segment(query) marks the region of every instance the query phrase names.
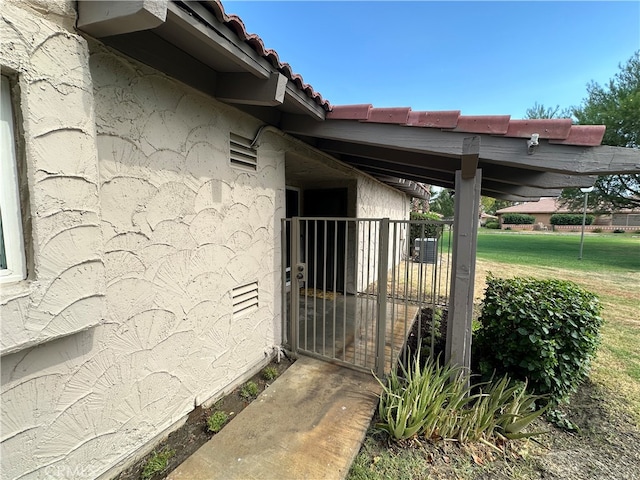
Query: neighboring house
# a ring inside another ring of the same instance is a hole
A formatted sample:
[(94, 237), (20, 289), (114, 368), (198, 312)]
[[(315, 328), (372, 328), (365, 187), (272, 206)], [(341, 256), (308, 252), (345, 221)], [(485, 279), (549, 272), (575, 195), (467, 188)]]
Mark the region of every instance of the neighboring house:
[[(505, 224), (503, 220), (504, 214), (513, 213), (517, 213), (531, 215), (535, 218), (535, 224), (542, 224), (548, 228), (552, 228), (550, 219), (553, 214), (574, 213), (582, 214), (582, 211), (572, 211), (562, 204), (559, 198), (553, 197), (542, 198), (534, 202), (526, 202), (498, 210), (495, 214), (499, 217), (501, 225)], [(592, 225), (586, 227), (587, 230), (597, 229), (612, 230), (618, 227), (631, 230), (640, 226), (640, 212), (632, 210), (623, 210), (608, 214), (594, 214), (592, 210), (587, 210), (587, 214), (594, 215), (594, 220)], [(575, 229), (575, 226), (555, 226), (556, 229), (567, 230)], [(533, 226), (520, 226), (517, 228), (533, 228)]]
[[(452, 305), (449, 310), (453, 357), (468, 364), (475, 237), (479, 193), (515, 200), (539, 197), (546, 190), (585, 185), (579, 175), (633, 171), (640, 163), (636, 152), (600, 146), (604, 127), (573, 126), (565, 121), (516, 121), (507, 117), (466, 117), (457, 112), (412, 112), (409, 108), (377, 109), (367, 105), (332, 107), (235, 18), (227, 16), (219, 2), (6, 0), (1, 10), (2, 124), (2, 227), (5, 255), (0, 266), (2, 478), (106, 478), (182, 423), (194, 408), (212, 401), (262, 368), (283, 344), (283, 291), (287, 282), (298, 288), (295, 277), (286, 281), (282, 220), (297, 215), (408, 219), (410, 196), (426, 196), (422, 181), (456, 189), (458, 211), (453, 249), (457, 269), (451, 284)], [(542, 150), (526, 143), (539, 130)]]

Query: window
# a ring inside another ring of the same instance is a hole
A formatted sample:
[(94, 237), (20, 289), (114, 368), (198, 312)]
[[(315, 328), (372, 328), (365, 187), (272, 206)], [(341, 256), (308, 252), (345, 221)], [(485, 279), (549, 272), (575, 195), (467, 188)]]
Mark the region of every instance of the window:
[(6, 76), (1, 76), (1, 99), (0, 138), (0, 228), (0, 283), (14, 282), (24, 279), (26, 275), (25, 256), (23, 242), (22, 224), (19, 197), (13, 115), (9, 81)]

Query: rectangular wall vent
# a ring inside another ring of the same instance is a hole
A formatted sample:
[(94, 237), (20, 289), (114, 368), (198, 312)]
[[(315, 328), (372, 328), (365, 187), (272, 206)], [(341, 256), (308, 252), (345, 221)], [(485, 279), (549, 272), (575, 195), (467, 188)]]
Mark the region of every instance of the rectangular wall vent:
[(234, 317), (243, 315), (258, 308), (258, 283), (257, 281), (233, 288), (231, 294), (232, 298), (233, 314)]
[(239, 136), (232, 133), (230, 135), (230, 162), (232, 166), (238, 167), (255, 171), (257, 170), (257, 150), (251, 147), (251, 140)]

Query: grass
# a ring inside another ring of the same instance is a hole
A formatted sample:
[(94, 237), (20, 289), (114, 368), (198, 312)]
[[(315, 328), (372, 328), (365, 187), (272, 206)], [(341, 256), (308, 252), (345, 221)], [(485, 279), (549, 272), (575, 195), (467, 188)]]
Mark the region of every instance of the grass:
[(582, 260), (578, 260), (580, 244), (580, 235), (499, 231), (482, 229), (479, 233), (477, 256), (482, 259), (503, 263), (533, 266), (562, 268), (569, 270), (605, 272), (624, 272), (640, 270), (640, 237), (629, 234), (620, 235), (592, 234), (585, 234)]
[[(619, 235), (593, 234), (585, 236), (583, 260), (577, 260), (580, 234), (523, 233), (487, 231), (483, 229), (478, 237), (478, 245), (474, 299), (477, 305), (482, 300), (487, 272), (491, 272), (500, 277), (526, 276), (570, 280), (599, 295), (604, 307), (603, 312), (605, 324), (601, 331), (603, 342), (593, 365), (590, 378), (604, 393), (606, 409), (631, 415), (639, 427), (640, 422), (640, 238), (630, 234)], [(384, 441), (370, 433), (347, 478), (352, 479), (411, 478), (451, 478), (470, 479), (485, 474), (487, 478), (539, 478), (536, 463), (528, 452), (519, 452), (517, 462), (501, 461), (483, 466), (473, 463), (471, 455), (443, 453), (435, 457), (419, 446), (410, 448), (388, 448)]]
[(175, 451), (168, 449), (164, 449), (158, 452), (153, 452), (153, 453), (145, 465), (141, 476), (143, 480), (147, 480), (151, 478), (155, 475), (163, 471), (167, 468), (169, 460), (175, 455)]

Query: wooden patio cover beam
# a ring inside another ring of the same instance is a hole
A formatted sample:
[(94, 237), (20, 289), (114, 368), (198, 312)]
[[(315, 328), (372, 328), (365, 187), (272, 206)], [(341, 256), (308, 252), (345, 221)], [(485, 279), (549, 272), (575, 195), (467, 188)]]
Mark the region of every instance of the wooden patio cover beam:
[[(626, 148), (602, 146), (598, 147), (588, 147), (554, 144), (542, 139), (532, 154), (528, 154), (527, 140), (522, 138), (509, 138), (502, 136), (480, 135), (481, 141), (479, 160), (484, 162), (533, 170), (582, 175), (598, 175), (637, 172), (640, 168), (640, 151)], [(394, 124), (384, 124), (344, 120), (327, 120), (319, 122), (297, 115), (284, 115), (280, 127), (284, 131), (291, 134), (394, 149), (404, 151), (454, 158), (461, 158), (463, 141), (469, 134), (446, 131), (432, 128), (410, 127)]]
[[(461, 167), (460, 159), (411, 152), (331, 140), (318, 140), (315, 145), (319, 149), (334, 155), (340, 155), (343, 159), (361, 158), (363, 162), (404, 173), (406, 165), (421, 169), (427, 176), (434, 172), (448, 172), (453, 180), (454, 171)], [(522, 185), (534, 187), (554, 189), (572, 187), (588, 187), (593, 185), (597, 177), (589, 175), (581, 176), (539, 171), (493, 164), (480, 161), (478, 167), (483, 169), (483, 179), (514, 185)]]

